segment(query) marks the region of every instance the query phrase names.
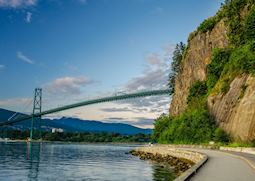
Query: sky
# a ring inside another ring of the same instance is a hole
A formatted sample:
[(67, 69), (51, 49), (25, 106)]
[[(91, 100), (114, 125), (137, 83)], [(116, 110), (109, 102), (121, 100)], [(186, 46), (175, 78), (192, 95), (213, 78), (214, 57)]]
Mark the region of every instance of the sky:
[[(167, 77), (170, 71), (171, 57), (176, 43), (181, 41), (186, 43), (189, 34), (205, 19), (215, 14), (220, 7), (222, 0), (107, 0), (0, 0), (0, 108), (28, 113), (32, 111), (31, 103), (34, 89), (40, 86), (43, 90), (43, 110), (94, 98), (137, 91), (167, 88)], [(171, 98), (167, 96), (158, 96), (124, 101), (107, 103), (78, 108), (54, 114), (47, 116), (52, 118), (61, 116), (76, 117), (88, 120), (98, 120), (106, 122), (122, 122), (145, 128), (152, 128), (154, 119), (163, 113), (167, 114)]]

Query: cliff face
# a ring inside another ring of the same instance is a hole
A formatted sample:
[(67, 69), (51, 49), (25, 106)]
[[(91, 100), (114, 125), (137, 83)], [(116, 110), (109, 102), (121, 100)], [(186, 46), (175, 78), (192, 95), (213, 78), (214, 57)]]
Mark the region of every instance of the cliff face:
[(236, 140), (251, 141), (255, 138), (255, 81), (255, 77), (247, 75), (243, 75), (235, 78), (231, 83), (229, 91), (224, 95), (220, 94), (216, 95), (212, 95), (208, 97), (208, 107), (210, 112), (215, 118), (221, 128), (222, 128), (232, 135)]
[[(218, 125), (231, 135), (231, 136), (237, 140), (247, 141), (251, 141), (255, 139), (255, 78), (250, 75), (242, 75), (237, 77), (231, 82), (229, 91), (225, 94), (220, 93), (209, 95), (207, 102), (209, 111), (214, 118)], [(218, 23), (215, 26), (212, 30), (206, 33), (202, 33), (200, 32), (190, 40), (187, 53), (181, 64), (181, 68), (179, 73), (176, 78), (175, 90), (169, 111), (171, 115), (176, 116), (183, 112), (187, 106), (187, 99), (189, 92), (189, 90), (193, 83), (198, 80), (204, 81), (207, 77), (206, 67), (210, 62), (213, 48), (224, 48), (228, 46), (227, 30), (223, 20)]]
[(187, 103), (187, 99), (190, 87), (197, 79), (202, 81), (206, 80), (206, 67), (210, 62), (213, 48), (223, 48), (228, 46), (227, 34), (227, 30), (225, 26), (223, 21), (220, 21), (210, 32), (204, 33), (199, 33), (190, 40), (189, 45), (188, 51), (185, 57), (182, 62), (180, 71), (176, 78), (175, 93), (174, 93), (170, 108), (170, 114), (174, 116), (178, 115), (186, 109)]

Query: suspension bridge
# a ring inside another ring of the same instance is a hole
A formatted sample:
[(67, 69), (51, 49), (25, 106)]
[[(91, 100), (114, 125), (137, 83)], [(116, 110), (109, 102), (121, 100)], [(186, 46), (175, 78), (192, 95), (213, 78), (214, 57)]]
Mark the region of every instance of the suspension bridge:
[(10, 125), (26, 120), (31, 119), (30, 139), (32, 140), (34, 123), (35, 119), (41, 119), (41, 116), (43, 116), (54, 113), (62, 111), (79, 107), (108, 102), (130, 99), (145, 97), (156, 96), (164, 95), (168, 95), (170, 94), (170, 90), (169, 89), (157, 90), (148, 90), (125, 94), (121, 95), (117, 95), (99, 98), (95, 99), (87, 100), (80, 102), (63, 106), (51, 109), (44, 111), (42, 111), (42, 89), (40, 88), (36, 88), (34, 93), (33, 110), (32, 114), (30, 115), (19, 115), (18, 117), (12, 116), (7, 120), (1, 120), (0, 122), (0, 126)]

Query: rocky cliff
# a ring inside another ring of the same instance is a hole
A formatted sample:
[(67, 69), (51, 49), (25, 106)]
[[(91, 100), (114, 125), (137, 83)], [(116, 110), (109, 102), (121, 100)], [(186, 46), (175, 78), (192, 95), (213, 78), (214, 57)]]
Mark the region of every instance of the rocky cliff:
[[(215, 119), (219, 126), (222, 128), (237, 140), (250, 141), (255, 139), (255, 78), (250, 74), (242, 74), (234, 78), (227, 93), (212, 93), (208, 96), (207, 103), (208, 110)], [(180, 70), (175, 80), (175, 92), (173, 96), (169, 111), (171, 116), (176, 116), (184, 112), (187, 107), (187, 99), (190, 88), (194, 82), (198, 80), (205, 81), (207, 78), (207, 66), (211, 61), (212, 52), (214, 48), (225, 48), (230, 46), (228, 35), (228, 29), (224, 20), (220, 20), (211, 30), (204, 33), (198, 31), (189, 41), (187, 51), (182, 61)]]
[(222, 128), (232, 135), (236, 140), (251, 141), (255, 138), (255, 77), (248, 75), (244, 75), (235, 78), (231, 83), (229, 91), (224, 95), (223, 94), (211, 95), (208, 98), (208, 108), (211, 113), (221, 128)]
[(227, 30), (224, 24), (224, 21), (220, 21), (210, 32), (202, 33), (200, 32), (191, 39), (188, 46), (187, 52), (182, 62), (180, 70), (176, 78), (175, 93), (174, 93), (170, 108), (170, 114), (174, 116), (178, 115), (184, 111), (187, 105), (187, 99), (190, 87), (197, 79), (202, 81), (206, 80), (206, 67), (210, 62), (213, 48), (223, 48), (228, 46)]

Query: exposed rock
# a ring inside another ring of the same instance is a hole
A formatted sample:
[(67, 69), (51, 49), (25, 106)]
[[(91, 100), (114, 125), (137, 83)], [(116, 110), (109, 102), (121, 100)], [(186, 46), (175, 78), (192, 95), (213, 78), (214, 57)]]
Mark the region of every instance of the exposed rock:
[(187, 100), (189, 89), (194, 82), (198, 80), (206, 80), (206, 66), (210, 63), (211, 59), (212, 50), (217, 47), (219, 48), (223, 48), (228, 46), (227, 34), (227, 30), (224, 24), (224, 21), (222, 20), (214, 27), (212, 31), (205, 33), (199, 33), (190, 40), (189, 45), (188, 51), (185, 58), (184, 58), (182, 63), (180, 72), (176, 78), (176, 82), (175, 91), (171, 104), (170, 109), (170, 114), (174, 116), (178, 115), (185, 110), (187, 104)]
[(155, 154), (147, 152), (140, 151), (136, 150), (131, 150), (130, 153), (135, 156), (139, 156), (141, 160), (150, 160), (155, 161), (161, 163), (171, 165), (169, 166), (173, 167), (174, 171), (177, 176), (182, 175), (180, 174), (191, 168), (194, 164), (195, 163), (191, 161), (183, 158), (179, 158), (169, 155), (162, 155), (157, 153)]
[(219, 125), (221, 127), (233, 136), (236, 140), (251, 141), (255, 138), (255, 77), (249, 76), (244, 74), (243, 76), (235, 78), (232, 82), (229, 90), (226, 95), (220, 94), (216, 95), (212, 95), (208, 97), (208, 106), (209, 110)]
[[(219, 125), (222, 128), (237, 140), (247, 141), (251, 141), (255, 139), (255, 78), (249, 75), (243, 75), (240, 77), (236, 77), (231, 84), (229, 91), (225, 95), (221, 94), (216, 94), (208, 96), (208, 107), (211, 114)], [(222, 19), (212, 30), (206, 33), (202, 33), (200, 32), (191, 39), (189, 43), (189, 47), (186, 55), (182, 62), (180, 71), (176, 78), (175, 90), (169, 111), (171, 115), (176, 116), (183, 112), (187, 106), (187, 99), (191, 85), (198, 80), (204, 81), (207, 77), (206, 67), (210, 62), (213, 48), (224, 48), (228, 46), (227, 29)]]

